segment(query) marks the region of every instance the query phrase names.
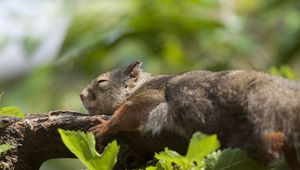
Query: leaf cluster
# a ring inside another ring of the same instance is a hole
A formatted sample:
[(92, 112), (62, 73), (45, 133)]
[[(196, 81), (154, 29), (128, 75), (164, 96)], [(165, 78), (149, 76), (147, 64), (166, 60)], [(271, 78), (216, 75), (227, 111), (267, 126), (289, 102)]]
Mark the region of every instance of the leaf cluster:
[(212, 135), (208, 136), (197, 131), (193, 136), (190, 142), (186, 156), (183, 156), (174, 151), (168, 149), (155, 155), (155, 157), (158, 161), (156, 167), (152, 166), (147, 168), (147, 170), (170, 170), (174, 169), (183, 170), (199, 170), (197, 169), (206, 170), (241, 170), (239, 169), (248, 170), (256, 169), (259, 170), (265, 170), (266, 168), (264, 164), (260, 162), (255, 160), (244, 151), (237, 148), (233, 149), (229, 148), (224, 150), (218, 150), (220, 144), (218, 140), (216, 135)]
[[(261, 170), (265, 170), (266, 168), (264, 164), (255, 160), (244, 151), (238, 148), (232, 149), (219, 150), (220, 144), (216, 135), (207, 135), (197, 132), (193, 136), (190, 142), (186, 155), (181, 155), (175, 151), (170, 150), (167, 148), (161, 152), (154, 155), (157, 162), (155, 166), (148, 166), (146, 170), (209, 170), (250, 170), (254, 169)], [(95, 149), (95, 140), (93, 134), (88, 132), (89, 133), (70, 131), (66, 131), (59, 128), (59, 132), (64, 143), (79, 159), (89, 170), (105, 170), (112, 169), (115, 163), (119, 149), (115, 140), (108, 145), (101, 155)]]

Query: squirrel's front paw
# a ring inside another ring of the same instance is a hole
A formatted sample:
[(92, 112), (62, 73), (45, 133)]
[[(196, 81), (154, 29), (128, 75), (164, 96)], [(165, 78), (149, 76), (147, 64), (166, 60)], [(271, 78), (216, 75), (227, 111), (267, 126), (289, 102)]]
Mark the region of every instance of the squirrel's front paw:
[(108, 125), (109, 121), (103, 119), (99, 119), (100, 123), (99, 125), (94, 126), (89, 129), (89, 131), (93, 133), (96, 137), (97, 138), (104, 136), (107, 134), (109, 129), (108, 130)]

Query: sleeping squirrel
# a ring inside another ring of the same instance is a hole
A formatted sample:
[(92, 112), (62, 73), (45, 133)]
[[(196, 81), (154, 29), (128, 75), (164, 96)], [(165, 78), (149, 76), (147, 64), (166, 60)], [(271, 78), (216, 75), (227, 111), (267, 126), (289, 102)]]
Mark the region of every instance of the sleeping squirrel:
[(294, 145), (298, 142), (300, 129), (300, 86), (299, 82), (272, 76), (261, 72), (241, 70), (214, 72), (198, 70), (175, 75), (152, 75), (141, 70), (141, 62), (135, 61), (125, 68), (117, 69), (100, 75), (87, 87), (80, 94), (81, 99), (88, 112), (93, 115), (98, 114), (112, 115), (110, 120), (101, 120), (100, 124), (91, 128), (92, 132), (99, 138), (125, 131), (137, 131), (142, 134), (159, 135), (162, 130), (169, 130), (188, 140), (197, 131), (208, 134), (217, 134), (223, 148), (229, 147), (245, 149), (256, 158), (265, 162), (269, 163), (283, 154), (290, 169), (300, 169), (300, 165)]

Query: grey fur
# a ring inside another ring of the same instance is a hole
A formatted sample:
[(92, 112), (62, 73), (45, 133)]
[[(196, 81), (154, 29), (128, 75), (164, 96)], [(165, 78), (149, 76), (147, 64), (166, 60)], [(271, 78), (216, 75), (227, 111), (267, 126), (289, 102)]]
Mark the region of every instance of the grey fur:
[[(150, 132), (153, 135), (159, 135), (160, 130), (172, 131), (188, 140), (194, 132), (199, 131), (209, 134), (217, 134), (220, 141), (223, 147), (239, 147), (247, 150), (262, 160), (269, 161), (279, 156), (272, 149), (270, 145), (265, 138), (265, 134), (269, 132), (278, 131), (283, 133), (287, 143), (292, 144), (298, 141), (300, 126), (300, 89), (299, 82), (276, 77), (260, 72), (241, 70), (217, 72), (201, 71), (194, 71), (172, 76), (168, 75), (151, 75), (142, 71), (139, 78), (132, 89), (123, 86), (124, 80), (121, 68), (114, 71), (103, 74), (98, 77), (109, 77), (112, 90), (105, 91), (101, 93), (94, 89), (98, 102), (98, 110), (95, 114), (103, 114), (107, 113), (112, 114), (122, 102), (129, 100), (131, 96), (137, 96), (141, 93), (145, 100), (151, 100), (151, 94), (145, 97), (145, 92), (153, 90), (158, 90), (160, 95), (155, 95), (152, 102), (159, 103), (155, 106), (151, 106), (152, 111), (142, 118), (138, 130), (145, 134)], [(94, 101), (89, 101), (84, 98), (83, 102), (89, 111), (89, 105)], [(93, 87), (93, 83), (81, 93), (84, 93)], [(126, 102), (127, 106), (134, 104)]]

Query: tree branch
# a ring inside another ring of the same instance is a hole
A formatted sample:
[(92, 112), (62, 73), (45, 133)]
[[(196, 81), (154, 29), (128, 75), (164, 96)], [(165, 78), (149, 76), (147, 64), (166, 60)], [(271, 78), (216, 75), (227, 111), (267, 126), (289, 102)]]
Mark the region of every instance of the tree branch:
[[(0, 165), (4, 166), (4, 169), (11, 170), (33, 170), (38, 169), (44, 161), (53, 158), (71, 158), (75, 157), (65, 146), (62, 142), (57, 130), (59, 128), (70, 130), (77, 130), (86, 131), (91, 127), (99, 123), (100, 122), (96, 119), (102, 116), (91, 116), (75, 112), (67, 111), (57, 111), (29, 116), (24, 119), (14, 118), (0, 118), (0, 144), (8, 143), (14, 147), (0, 158)], [(155, 137), (146, 134), (142, 135), (137, 132), (128, 132), (111, 136), (111, 139), (117, 139), (120, 149), (118, 157), (118, 161), (114, 169), (121, 169), (137, 167), (152, 159), (154, 153), (162, 150), (165, 146), (183, 153), (186, 149), (188, 142), (175, 134), (168, 132), (162, 132), (160, 136)], [(106, 145), (108, 141), (104, 143), (97, 143), (98, 151), (101, 152), (102, 148)]]

